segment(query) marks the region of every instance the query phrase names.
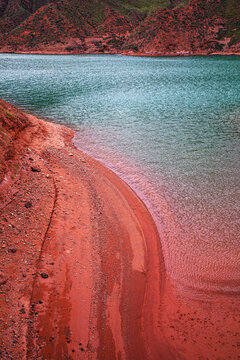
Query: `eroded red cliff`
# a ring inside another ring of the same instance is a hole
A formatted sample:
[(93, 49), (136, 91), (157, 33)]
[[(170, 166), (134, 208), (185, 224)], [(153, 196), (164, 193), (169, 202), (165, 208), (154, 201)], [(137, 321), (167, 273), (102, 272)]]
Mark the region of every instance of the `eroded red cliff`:
[(19, 143), (19, 141), (23, 140), (19, 136), (24, 129), (30, 125), (29, 119), (20, 111), (14, 107), (0, 99), (0, 184), (9, 171), (10, 176), (14, 177), (14, 174), (17, 170), (17, 164), (16, 159), (18, 155), (21, 151), (22, 146), (24, 146), (25, 142)]

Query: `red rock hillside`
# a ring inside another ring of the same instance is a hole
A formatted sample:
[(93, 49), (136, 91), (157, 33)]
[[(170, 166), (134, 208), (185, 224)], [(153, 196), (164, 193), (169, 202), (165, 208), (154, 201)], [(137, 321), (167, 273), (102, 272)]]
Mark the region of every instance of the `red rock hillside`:
[(69, 53), (115, 53), (157, 55), (187, 55), (191, 54), (240, 53), (240, 0), (154, 0), (150, 1), (124, 0), (119, 1), (115, 0), (84, 0), (80, 1), (76, 0), (0, 0), (0, 52)]
[(144, 54), (156, 55), (161, 54), (183, 55), (220, 53), (223, 52), (235, 53), (240, 52), (239, 36), (240, 22), (240, 2), (215, 0), (209, 0), (205, 1), (193, 0), (188, 6), (172, 9), (161, 9), (157, 10), (148, 16), (134, 31), (124, 46)]

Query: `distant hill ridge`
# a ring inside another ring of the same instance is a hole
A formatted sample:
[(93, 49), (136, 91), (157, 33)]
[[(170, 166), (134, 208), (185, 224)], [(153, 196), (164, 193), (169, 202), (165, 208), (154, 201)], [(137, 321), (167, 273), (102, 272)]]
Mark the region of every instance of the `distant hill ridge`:
[(62, 53), (115, 53), (157, 55), (179, 55), (229, 53), (240, 54), (240, 0), (234, 0), (101, 0), (0, 0), (0, 52), (15, 52)]

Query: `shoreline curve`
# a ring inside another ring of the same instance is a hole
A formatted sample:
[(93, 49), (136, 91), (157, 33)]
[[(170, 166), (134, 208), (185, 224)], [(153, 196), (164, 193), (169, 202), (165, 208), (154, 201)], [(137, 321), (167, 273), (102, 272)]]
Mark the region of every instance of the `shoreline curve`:
[[(16, 318), (11, 330), (3, 332), (4, 327), (0, 328), (2, 337), (1, 352), (2, 356), (12, 356), (16, 359), (32, 359), (40, 356), (46, 359), (64, 358), (75, 359), (156, 359), (163, 353), (165, 359), (174, 359), (165, 343), (159, 338), (155, 313), (159, 307), (161, 292), (164, 288), (165, 271), (158, 232), (151, 216), (144, 204), (130, 187), (114, 173), (96, 160), (76, 148), (72, 143), (74, 132), (67, 128), (40, 120), (32, 115), (25, 114), (1, 100), (1, 110), (17, 115), (24, 114), (26, 126), (14, 135), (14, 155), (9, 161), (2, 190), (3, 203), (2, 214), (5, 218), (11, 217), (11, 232), (3, 232), (6, 252), (2, 252), (2, 263), (5, 264), (4, 276), (8, 277), (8, 291), (3, 292), (2, 311), (9, 314), (2, 319), (7, 324), (10, 318)], [(8, 265), (10, 246), (17, 246), (16, 253)], [(14, 177), (10, 175), (10, 168), (15, 161), (18, 165), (18, 170)], [(10, 340), (13, 329), (18, 339), (17, 346), (13, 347)], [(14, 273), (19, 274), (13, 280)], [(17, 227), (19, 234), (14, 234)]]
[(174, 360), (201, 358), (222, 359), (237, 359), (239, 331), (239, 300), (225, 295), (211, 300), (190, 298), (178, 290), (176, 285), (166, 272), (158, 231), (151, 215), (142, 201), (131, 188), (112, 171), (98, 161), (76, 148), (72, 143), (74, 132), (68, 128), (41, 120), (32, 115), (26, 114), (0, 99), (0, 317), (0, 354), (2, 359), (71, 359)]

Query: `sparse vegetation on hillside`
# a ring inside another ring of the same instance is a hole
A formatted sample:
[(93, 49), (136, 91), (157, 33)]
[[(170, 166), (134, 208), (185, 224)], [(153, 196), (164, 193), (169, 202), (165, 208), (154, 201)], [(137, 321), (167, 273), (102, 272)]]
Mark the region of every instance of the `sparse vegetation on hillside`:
[(224, 0), (223, 3), (223, 15), (227, 20), (227, 24), (226, 31), (222, 34), (224, 35), (231, 38), (231, 44), (234, 44), (240, 41), (240, 2), (237, 0)]
[[(193, 53), (198, 49), (206, 52), (225, 51), (232, 46), (239, 47), (240, 37), (240, 5), (239, 0), (155, 0), (149, 1), (143, 0), (29, 0), (0, 0), (0, 46), (7, 45), (14, 51), (21, 48), (33, 50), (46, 45), (63, 44), (61, 49), (78, 53), (91, 52), (117, 52), (124, 50), (143, 52), (147, 51), (162, 52), (174, 52), (183, 51)], [(93, 37), (102, 37), (100, 46), (96, 46), (100, 39), (86, 43), (85, 38)]]

